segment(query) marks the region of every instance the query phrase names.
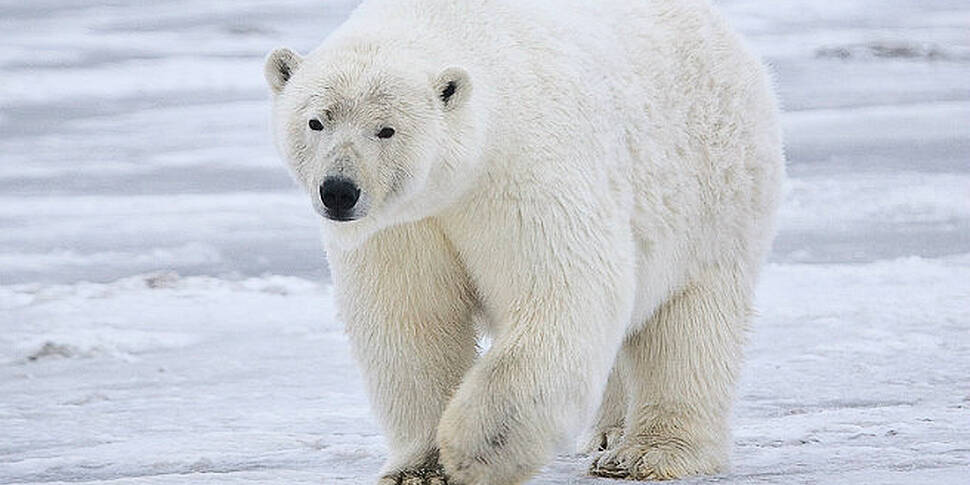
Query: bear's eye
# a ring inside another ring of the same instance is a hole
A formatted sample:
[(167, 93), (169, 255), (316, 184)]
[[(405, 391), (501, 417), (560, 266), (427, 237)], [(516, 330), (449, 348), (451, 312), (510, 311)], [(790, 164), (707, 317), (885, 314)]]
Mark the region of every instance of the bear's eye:
[(323, 125), (321, 121), (317, 119), (310, 119), (308, 123), (310, 129), (314, 131), (319, 131), (323, 130)]
[(384, 127), (377, 133), (377, 137), (382, 139), (386, 139), (390, 138), (395, 134), (395, 130), (392, 128), (388, 127)]

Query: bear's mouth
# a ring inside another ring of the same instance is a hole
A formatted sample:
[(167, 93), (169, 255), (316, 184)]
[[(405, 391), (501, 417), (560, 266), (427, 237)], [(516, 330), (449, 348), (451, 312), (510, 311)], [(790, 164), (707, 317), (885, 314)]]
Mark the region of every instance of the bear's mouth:
[(338, 222), (350, 222), (358, 220), (356, 217), (349, 215), (341, 215), (327, 214), (327, 219)]
[(326, 218), (332, 221), (341, 222), (350, 222), (360, 219), (357, 217), (352, 214), (340, 214), (334, 213), (328, 210), (325, 214)]

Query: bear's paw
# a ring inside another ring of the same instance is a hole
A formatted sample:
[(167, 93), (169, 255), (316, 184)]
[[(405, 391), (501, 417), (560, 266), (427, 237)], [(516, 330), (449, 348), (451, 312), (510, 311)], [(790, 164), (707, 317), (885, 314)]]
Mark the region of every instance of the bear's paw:
[(622, 440), (623, 434), (623, 426), (608, 426), (602, 428), (596, 429), (592, 434), (583, 449), (587, 453), (595, 453), (615, 449)]
[(435, 464), (436, 465), (414, 468), (410, 468), (394, 472), (383, 476), (379, 480), (377, 485), (448, 485), (449, 482), (441, 465)]
[(624, 439), (619, 445), (600, 454), (590, 467), (590, 474), (601, 477), (635, 480), (667, 480), (718, 473), (722, 470), (724, 461), (716, 450), (708, 449), (681, 438), (666, 436), (639, 435)]

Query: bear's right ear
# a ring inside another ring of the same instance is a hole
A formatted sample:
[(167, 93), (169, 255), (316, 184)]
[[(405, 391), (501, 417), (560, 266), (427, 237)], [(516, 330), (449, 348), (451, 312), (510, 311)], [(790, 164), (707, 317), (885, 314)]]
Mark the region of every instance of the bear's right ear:
[(280, 94), (289, 80), (302, 62), (302, 56), (287, 48), (278, 48), (270, 53), (267, 58), (264, 69), (264, 73), (267, 83), (274, 94)]

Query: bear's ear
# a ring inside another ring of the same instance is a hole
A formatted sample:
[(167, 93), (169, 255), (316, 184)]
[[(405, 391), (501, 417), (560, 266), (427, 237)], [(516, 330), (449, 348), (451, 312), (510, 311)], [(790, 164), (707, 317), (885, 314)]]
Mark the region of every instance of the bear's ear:
[(264, 73), (267, 83), (274, 94), (279, 94), (283, 89), (293, 74), (299, 67), (302, 62), (302, 56), (287, 48), (278, 48), (270, 53), (267, 58), (264, 69)]
[(469, 76), (465, 70), (459, 67), (448, 67), (439, 73), (434, 80), (433, 87), (443, 108), (447, 111), (452, 110), (464, 104), (470, 96), (472, 87)]

